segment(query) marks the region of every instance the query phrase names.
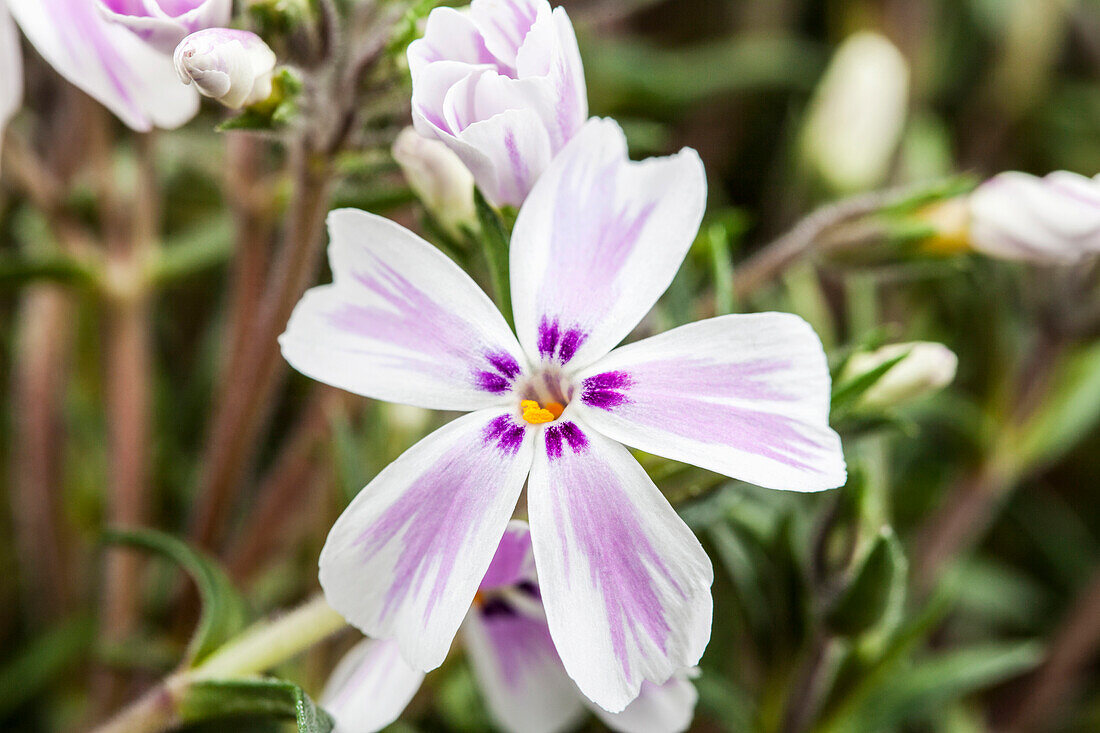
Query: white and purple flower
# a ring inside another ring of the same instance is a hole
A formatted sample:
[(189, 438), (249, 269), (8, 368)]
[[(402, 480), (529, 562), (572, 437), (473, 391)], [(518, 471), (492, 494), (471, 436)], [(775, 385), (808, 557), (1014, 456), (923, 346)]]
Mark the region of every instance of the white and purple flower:
[[(461, 628), (462, 638), (474, 673), (494, 720), (507, 733), (559, 733), (575, 727), (590, 708), (612, 729), (626, 733), (679, 733), (690, 726), (698, 694), (689, 680), (690, 670), (675, 675), (662, 685), (645, 682), (638, 697), (620, 713), (612, 714), (588, 702), (568, 677), (553, 644), (541, 602), (529, 531), (525, 522), (513, 521), (506, 531)], [(336, 720), (336, 733), (373, 733), (397, 719), (420, 687), (425, 674), (407, 665), (394, 641), (366, 639), (350, 651), (333, 671), (321, 701)]]
[(467, 10), (440, 7), (430, 13), (424, 37), (409, 45), (408, 58), (413, 83), (412, 110), (415, 127), (422, 135), (438, 138), (451, 147), (471, 171), (486, 198), (494, 204), (519, 206), (550, 161), (581, 128), (588, 116), (587, 94), (580, 55), (571, 23), (563, 8), (552, 10), (547, 0), (474, 0)]
[(616, 349), (667, 288), (695, 237), (705, 207), (706, 175), (694, 150), (639, 163), (629, 162), (623, 131), (611, 120), (592, 120), (549, 166), (520, 210), (511, 241), (511, 287), (518, 341), (490, 300), (456, 264), (422, 239), (390, 221), (355, 210), (334, 211), (329, 220), (334, 283), (311, 290), (298, 305), (280, 341), (285, 359), (307, 376), (365, 396), (437, 409), (470, 411), (410, 448), (364, 489), (334, 525), (320, 559), (320, 578), (330, 604), (370, 637), (396, 640), (405, 659), (417, 670), (439, 666), (477, 590), (527, 480), (528, 514), (548, 626), (565, 668), (584, 694), (610, 712), (622, 711), (647, 680), (659, 684), (697, 663), (710, 637), (712, 567), (701, 546), (624, 444), (772, 488), (811, 491), (842, 485), (846, 473), (838, 436), (828, 427), (829, 375), (821, 343), (806, 322), (787, 314), (734, 315), (706, 320)]
[(123, 122), (135, 131), (148, 131), (155, 127), (170, 129), (186, 123), (198, 111), (198, 96), (193, 89), (180, 85), (173, 69), (171, 56), (157, 51), (125, 28), (106, 19), (91, 0), (8, 0), (6, 4), (25, 35), (41, 55), (60, 75), (108, 108)]
[(227, 26), (232, 15), (232, 0), (95, 0), (99, 11), (106, 19), (127, 29), (162, 53), (170, 55), (185, 37), (202, 29)]
[(998, 175), (981, 185), (971, 195), (969, 201), (970, 216), (969, 231), (971, 245), (977, 251), (996, 258), (1052, 264), (1073, 264), (1088, 255), (1100, 253), (1100, 180), (1065, 171), (1058, 171), (1041, 178), (1020, 172), (1008, 172)]

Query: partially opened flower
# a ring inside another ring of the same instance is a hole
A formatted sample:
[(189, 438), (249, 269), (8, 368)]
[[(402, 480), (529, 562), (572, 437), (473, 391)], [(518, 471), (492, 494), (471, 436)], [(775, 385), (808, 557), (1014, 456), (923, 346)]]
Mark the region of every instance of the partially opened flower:
[[(611, 729), (628, 733), (680, 733), (690, 725), (698, 695), (686, 672), (675, 674), (663, 686), (645, 682), (638, 697), (621, 713), (613, 714), (591, 704), (568, 678), (554, 647), (541, 604), (528, 527), (523, 521), (510, 523), (461, 628), (466, 651), (482, 693), (497, 724), (508, 733), (557, 733), (576, 727), (587, 709), (594, 711)], [(334, 670), (322, 698), (322, 705), (335, 717), (337, 733), (373, 733), (397, 719), (420, 686), (425, 674), (407, 665), (395, 642), (367, 639), (351, 650)]]
[(137, 131), (148, 131), (155, 127), (171, 129), (180, 126), (192, 118), (198, 109), (198, 94), (179, 84), (172, 67), (171, 57), (155, 50), (124, 28), (105, 19), (91, 0), (8, 0), (9, 9), (25, 35), (41, 55), (58, 73), (108, 108), (127, 125)]
[(495, 204), (519, 206), (551, 159), (576, 134), (588, 116), (587, 95), (580, 55), (572, 26), (563, 8), (552, 10), (547, 0), (474, 0), (466, 11), (438, 7), (429, 14), (424, 37), (409, 45), (408, 58), (413, 81), (412, 110), (415, 127), (422, 135), (440, 138), (464, 161), (487, 198)]
[(970, 197), (970, 239), (973, 249), (993, 257), (1053, 264), (1071, 264), (1088, 255), (1100, 252), (1100, 181), (1066, 171), (1058, 171), (1041, 178), (1018, 172), (1003, 173), (982, 184)]
[(187, 35), (203, 29), (228, 25), (232, 12), (232, 0), (96, 0), (99, 10), (107, 20), (126, 28), (164, 54), (172, 54), (176, 47)]
[(297, 307), (281, 340), (283, 354), (296, 369), (316, 379), (370, 397), (439, 409), (472, 411), (419, 442), (378, 475), (355, 499), (332, 529), (320, 560), (320, 579), (331, 605), (371, 637), (395, 638), (407, 662), (422, 671), (440, 665), (495, 551), (526, 480), (532, 539), (548, 626), (565, 668), (584, 694), (609, 711), (622, 711), (646, 680), (660, 684), (698, 661), (710, 637), (712, 565), (694, 536), (623, 444), (773, 488), (816, 491), (844, 483), (844, 466), (838, 437), (828, 426), (829, 376), (820, 342), (804, 320), (785, 314), (734, 315), (703, 321), (616, 349), (671, 282), (697, 232), (706, 202), (706, 176), (695, 152), (630, 163), (623, 134), (612, 120), (592, 120), (549, 166), (520, 211), (511, 241), (511, 285), (518, 342), (493, 304), (456, 264), (416, 235), (382, 218), (347, 209), (330, 214), (330, 259), (336, 282), (310, 291)]
[(194, 84), (201, 93), (235, 109), (266, 100), (272, 94), (272, 78), (277, 59), (270, 47), (256, 34), (246, 31), (223, 28), (211, 28), (194, 33), (183, 40), (175, 50), (174, 61), (179, 78), (184, 84)]

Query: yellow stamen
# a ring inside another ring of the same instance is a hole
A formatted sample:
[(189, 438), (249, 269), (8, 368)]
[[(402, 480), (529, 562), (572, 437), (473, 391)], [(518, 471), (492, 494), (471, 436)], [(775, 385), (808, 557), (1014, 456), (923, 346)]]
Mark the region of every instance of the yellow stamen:
[(541, 424), (550, 422), (560, 417), (565, 407), (555, 402), (549, 402), (544, 409), (536, 400), (523, 400), (520, 405), (523, 419), (529, 423), (534, 424)]

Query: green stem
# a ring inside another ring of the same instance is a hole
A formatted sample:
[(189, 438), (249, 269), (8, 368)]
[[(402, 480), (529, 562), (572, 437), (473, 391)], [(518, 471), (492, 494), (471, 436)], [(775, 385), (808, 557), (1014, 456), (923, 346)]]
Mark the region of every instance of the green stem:
[(481, 230), (479, 239), (487, 266), (496, 304), (511, 328), (515, 331), (510, 295), (509, 250), (510, 235), (501, 216), (484, 198), (479, 190), (475, 188), (475, 200), (478, 218)]
[(97, 729), (92, 733), (158, 733), (180, 724), (180, 708), (191, 684), (201, 681), (237, 678), (259, 674), (290, 659), (322, 641), (345, 626), (347, 622), (329, 606), (321, 594), (299, 607), (275, 618), (259, 622), (228, 643), (195, 668), (178, 672), (168, 677), (148, 693)]

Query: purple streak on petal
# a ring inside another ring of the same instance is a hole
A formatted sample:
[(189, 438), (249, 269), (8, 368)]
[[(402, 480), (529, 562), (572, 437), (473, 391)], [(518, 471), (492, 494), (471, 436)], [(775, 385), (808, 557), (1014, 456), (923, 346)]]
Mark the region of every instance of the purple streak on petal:
[(518, 376), (521, 372), (520, 366), (514, 357), (510, 354), (506, 352), (491, 352), (485, 354), (485, 357), (492, 367), (505, 377), (511, 380)]
[(393, 366), (442, 378), (456, 379), (469, 374), (470, 381), (484, 391), (496, 394), (505, 393), (520, 370), (519, 363), (506, 352), (485, 349), (477, 332), (458, 315), (446, 309), (429, 295), (384, 262), (375, 259), (373, 271), (354, 273), (354, 280), (383, 303), (367, 305), (345, 303), (327, 316), (331, 325), (365, 339), (375, 340), (388, 347), (397, 347), (408, 353), (400, 354), (387, 353), (369, 343), (357, 350)]
[(546, 358), (551, 358), (555, 354), (560, 336), (559, 326), (556, 320), (552, 321), (543, 316), (539, 326), (538, 347), (540, 355)]
[(582, 386), (581, 398), (584, 403), (601, 409), (611, 410), (624, 404), (629, 401), (626, 391), (635, 383), (628, 373), (620, 371), (612, 371), (594, 375), (585, 379)]
[[(553, 506), (557, 528), (564, 533), (571, 527), (575, 545), (564, 535), (559, 539), (567, 577), (570, 572), (570, 550), (574, 548), (585, 557), (590, 569), (590, 582), (603, 598), (605, 612), (609, 623), (612, 648), (627, 678), (631, 675), (628, 647), (628, 635), (639, 645), (645, 638), (665, 650), (671, 631), (656, 585), (658, 578), (662, 578), (674, 592), (683, 597), (687, 596), (650, 541), (633, 503), (616, 474), (598, 456), (588, 453), (589, 458), (557, 461), (558, 471), (551, 482), (551, 489), (555, 491)], [(583, 439), (583, 432), (574, 426)], [(549, 429), (546, 434), (549, 449)]]
[(577, 326), (563, 329), (558, 320), (543, 316), (540, 320), (538, 335), (538, 347), (540, 356), (548, 360), (556, 360), (563, 365), (568, 363), (587, 338), (587, 334)]
[[(399, 556), (394, 565), (393, 583), (387, 592), (380, 618), (384, 619), (420, 588), (430, 585), (430, 595), (424, 611), (424, 620), (429, 618), (451, 575), (457, 555), (454, 550), (464, 545), (475, 522), (479, 521), (486, 494), (498, 488), (485, 485), (481, 463), (491, 456), (473, 446), (457, 445), (442, 456), (417, 479), (402, 496), (361, 533), (356, 544), (365, 555), (376, 554), (397, 538)], [(487, 427), (485, 445), (495, 442), (503, 455), (514, 455), (522, 442), (523, 427), (519, 427), (518, 442), (514, 430), (497, 417)], [(514, 425), (508, 415), (504, 419)]]
[(718, 363), (705, 359), (668, 359), (644, 363), (632, 368), (631, 375), (639, 390), (684, 397), (776, 401), (795, 401), (799, 396), (783, 389), (784, 382), (773, 376), (790, 370), (792, 366), (789, 360), (777, 359), (760, 359), (736, 363)]
[(529, 530), (525, 526), (521, 527), (513, 525), (504, 534), (492, 561), (480, 585), (480, 590), (489, 590), (506, 586), (514, 586), (534, 580), (534, 564)]
[(496, 417), (486, 428), (484, 434), (484, 443), (488, 445), (495, 442), (500, 450), (507, 455), (514, 455), (522, 445), (525, 434), (524, 426), (516, 422), (512, 416), (506, 414)]
[(477, 383), (479, 388), (484, 391), (496, 394), (502, 394), (508, 391), (511, 382), (498, 374), (487, 371), (481, 371), (477, 373)]
[(560, 665), (546, 622), (514, 611), (510, 613), (496, 613), (486, 614), (483, 607), (481, 619), (497, 659), (504, 682), (510, 689), (519, 689), (522, 685), (525, 670), (542, 668), (547, 662)]

